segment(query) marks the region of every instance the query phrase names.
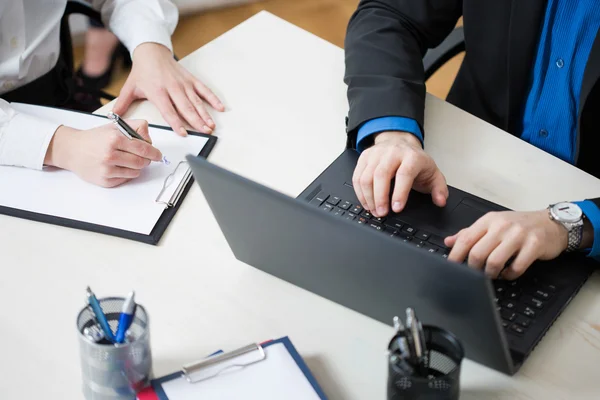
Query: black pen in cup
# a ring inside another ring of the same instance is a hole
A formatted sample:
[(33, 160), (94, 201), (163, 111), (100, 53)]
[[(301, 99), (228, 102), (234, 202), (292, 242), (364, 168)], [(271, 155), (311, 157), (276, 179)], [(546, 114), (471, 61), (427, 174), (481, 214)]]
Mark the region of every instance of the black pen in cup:
[[(131, 140), (134, 139), (141, 140), (147, 143), (151, 144), (150, 142), (140, 135), (128, 124), (121, 117), (115, 113), (109, 112), (106, 117), (113, 122), (116, 126), (119, 131), (126, 137)], [(164, 155), (161, 162), (166, 165), (170, 165), (170, 163)]]

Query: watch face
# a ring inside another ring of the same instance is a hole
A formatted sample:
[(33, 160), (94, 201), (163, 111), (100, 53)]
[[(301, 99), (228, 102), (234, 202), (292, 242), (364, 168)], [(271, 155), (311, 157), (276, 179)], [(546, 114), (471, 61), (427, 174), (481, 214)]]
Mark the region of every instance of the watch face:
[(575, 204), (566, 202), (562, 202), (564, 203), (559, 203), (553, 206), (552, 209), (553, 216), (558, 220), (562, 222), (566, 222), (573, 223), (580, 221), (583, 215), (581, 208)]

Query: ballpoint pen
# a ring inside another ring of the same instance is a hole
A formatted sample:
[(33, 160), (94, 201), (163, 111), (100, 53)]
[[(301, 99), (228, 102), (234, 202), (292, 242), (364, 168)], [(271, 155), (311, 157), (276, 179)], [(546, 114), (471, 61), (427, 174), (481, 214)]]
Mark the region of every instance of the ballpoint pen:
[(104, 313), (96, 297), (89, 286), (88, 286), (86, 290), (87, 294), (87, 298), (88, 302), (92, 309), (100, 326), (104, 332), (106, 339), (113, 343), (115, 342), (115, 337), (112, 331)]
[(116, 336), (116, 343), (123, 343), (125, 339), (127, 330), (128, 330), (133, 320), (136, 304), (134, 300), (135, 292), (130, 292), (125, 301), (122, 308), (122, 312), (120, 316)]
[[(118, 114), (111, 112), (107, 113), (107, 118), (113, 122), (116, 126), (119, 131), (126, 137), (131, 140), (134, 139), (141, 140), (147, 143), (151, 143), (140, 135), (128, 124)], [(162, 161), (165, 165), (169, 165), (170, 163), (164, 155)]]
[(414, 344), (414, 352), (413, 364), (417, 366), (422, 376), (426, 376), (427, 372), (426, 359), (425, 337), (421, 323), (417, 318), (415, 312), (412, 308), (406, 308), (407, 326), (409, 331), (408, 335), (411, 336)]
[(84, 328), (83, 333), (85, 337), (89, 340), (93, 342), (100, 342), (103, 338), (104, 340), (105, 336), (101, 328), (96, 325), (92, 325), (89, 327)]

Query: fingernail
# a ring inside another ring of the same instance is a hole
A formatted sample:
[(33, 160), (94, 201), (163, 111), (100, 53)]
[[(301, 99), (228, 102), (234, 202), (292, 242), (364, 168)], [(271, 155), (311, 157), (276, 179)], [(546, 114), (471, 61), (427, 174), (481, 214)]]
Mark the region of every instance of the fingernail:
[(394, 202), (393, 205), (393, 209), (395, 212), (399, 212), (401, 209), (401, 203), (399, 202)]
[(203, 128), (206, 134), (207, 133), (211, 133), (212, 131), (212, 129), (206, 125), (204, 125)]
[(377, 210), (377, 214), (378, 212), (379, 216), (383, 216), (385, 214), (386, 210), (384, 207), (378, 207)]
[(180, 127), (179, 131), (183, 136), (187, 136), (187, 131), (184, 127)]
[(212, 119), (208, 119), (208, 121), (207, 122), (210, 127), (214, 127), (215, 125), (214, 121)]

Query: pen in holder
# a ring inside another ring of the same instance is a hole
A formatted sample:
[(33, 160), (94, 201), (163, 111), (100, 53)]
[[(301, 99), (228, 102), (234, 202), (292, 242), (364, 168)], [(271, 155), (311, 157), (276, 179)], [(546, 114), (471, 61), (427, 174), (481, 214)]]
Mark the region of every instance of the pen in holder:
[(461, 363), (464, 356), (464, 350), (458, 339), (451, 332), (432, 326), (424, 325), (423, 332), (425, 346), (423, 371), (414, 370), (404, 362), (399, 355), (402, 342), (398, 340), (398, 333), (393, 337), (389, 344), (387, 398), (389, 400), (458, 400), (460, 395), (460, 377)]
[[(150, 345), (149, 323), (148, 316), (144, 308), (139, 304), (135, 307), (135, 312), (124, 343), (113, 344), (105, 338), (91, 307), (87, 306), (81, 310), (77, 318), (77, 325), (80, 347), (80, 354), (84, 396), (86, 400), (134, 400), (138, 391), (148, 384), (151, 375), (152, 361)], [(109, 298), (99, 299), (99, 303), (113, 332), (116, 332), (125, 298)]]

